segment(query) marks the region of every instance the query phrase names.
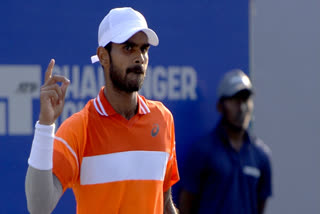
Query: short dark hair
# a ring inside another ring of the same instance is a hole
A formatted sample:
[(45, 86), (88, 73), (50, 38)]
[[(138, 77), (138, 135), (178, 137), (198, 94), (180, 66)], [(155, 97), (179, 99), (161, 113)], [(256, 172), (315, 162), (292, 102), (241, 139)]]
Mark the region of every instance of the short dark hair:
[(104, 48), (108, 51), (109, 55), (110, 55), (112, 48), (112, 42), (109, 42)]

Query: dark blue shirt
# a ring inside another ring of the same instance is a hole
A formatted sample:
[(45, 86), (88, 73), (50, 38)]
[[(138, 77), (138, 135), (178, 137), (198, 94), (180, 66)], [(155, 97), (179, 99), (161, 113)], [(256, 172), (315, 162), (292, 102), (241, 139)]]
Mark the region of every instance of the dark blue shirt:
[(220, 122), (214, 130), (207, 136), (198, 142), (192, 145), (186, 161), (184, 164), (185, 168), (181, 177), (182, 187), (188, 191), (198, 196), (199, 201), (197, 213), (204, 214), (212, 213), (219, 214), (254, 214), (258, 213), (257, 206), (258, 201), (267, 199), (271, 194), (271, 167), (268, 152), (268, 148), (261, 140), (251, 137), (246, 133), (244, 143), (239, 152), (233, 149)]

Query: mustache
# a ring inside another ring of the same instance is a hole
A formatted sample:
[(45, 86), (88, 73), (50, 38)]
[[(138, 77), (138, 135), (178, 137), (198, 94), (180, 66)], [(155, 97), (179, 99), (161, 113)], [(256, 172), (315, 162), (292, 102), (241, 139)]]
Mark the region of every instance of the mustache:
[(126, 73), (128, 74), (132, 72), (133, 73), (140, 74), (144, 74), (145, 72), (142, 66), (140, 65), (135, 65), (135, 66), (127, 68)]

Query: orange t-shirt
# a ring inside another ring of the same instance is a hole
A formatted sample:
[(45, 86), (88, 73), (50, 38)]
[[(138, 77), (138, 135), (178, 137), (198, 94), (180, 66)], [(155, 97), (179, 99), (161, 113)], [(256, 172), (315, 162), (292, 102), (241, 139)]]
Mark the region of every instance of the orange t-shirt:
[(83, 109), (66, 120), (57, 131), (55, 138), (53, 160), (53, 172), (60, 180), (64, 191), (68, 188), (72, 188), (77, 202), (77, 214), (92, 213), (123, 213), (156, 214), (163, 213), (163, 193), (179, 180), (175, 149), (175, 138), (173, 117), (169, 110), (160, 102), (148, 100), (138, 94), (138, 113), (128, 121), (115, 111), (105, 97), (102, 88), (96, 98), (89, 101)]

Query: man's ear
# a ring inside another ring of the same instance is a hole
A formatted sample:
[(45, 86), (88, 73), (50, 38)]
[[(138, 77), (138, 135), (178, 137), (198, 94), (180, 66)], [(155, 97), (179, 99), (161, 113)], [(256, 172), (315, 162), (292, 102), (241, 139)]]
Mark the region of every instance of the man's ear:
[(110, 62), (109, 52), (103, 47), (99, 46), (101, 47), (98, 47), (97, 51), (97, 55), (99, 59), (100, 63), (105, 69), (109, 70)]

